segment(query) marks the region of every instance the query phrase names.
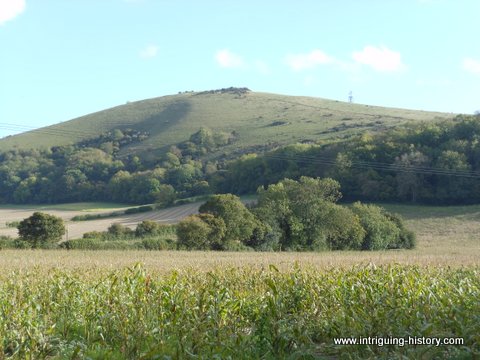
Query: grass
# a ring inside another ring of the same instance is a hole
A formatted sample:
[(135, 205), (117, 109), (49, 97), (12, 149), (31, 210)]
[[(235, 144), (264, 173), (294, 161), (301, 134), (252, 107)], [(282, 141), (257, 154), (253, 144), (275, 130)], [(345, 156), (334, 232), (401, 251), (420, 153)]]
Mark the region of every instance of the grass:
[[(203, 125), (216, 130), (230, 132), (234, 130), (239, 134), (239, 140), (231, 145), (220, 149), (220, 153), (231, 154), (240, 151), (254, 151), (256, 147), (270, 143), (287, 144), (303, 141), (314, 141), (344, 136), (361, 131), (376, 131), (410, 121), (426, 120), (431, 121), (453, 117), (449, 114), (378, 107), (307, 97), (297, 97), (265, 93), (251, 92), (241, 96), (229, 93), (223, 94), (204, 94), (192, 93), (161, 97), (130, 103), (101, 111), (45, 128), (6, 138), (0, 141), (0, 150), (19, 148), (43, 147), (67, 144), (98, 135), (115, 128), (130, 128), (150, 132), (150, 137), (141, 143), (132, 145), (124, 150), (123, 154), (132, 153), (148, 156), (156, 156), (158, 152), (172, 145), (186, 140)], [(277, 121), (286, 121), (284, 126), (268, 126)]]
[(33, 204), (29, 205), (9, 204), (0, 204), (0, 209), (38, 210), (39, 211), (46, 210), (73, 211), (79, 211), (92, 212), (113, 209), (119, 209), (129, 207), (132, 205), (125, 204), (105, 202), (79, 202), (77, 203), (69, 203), (61, 204), (45, 205)]

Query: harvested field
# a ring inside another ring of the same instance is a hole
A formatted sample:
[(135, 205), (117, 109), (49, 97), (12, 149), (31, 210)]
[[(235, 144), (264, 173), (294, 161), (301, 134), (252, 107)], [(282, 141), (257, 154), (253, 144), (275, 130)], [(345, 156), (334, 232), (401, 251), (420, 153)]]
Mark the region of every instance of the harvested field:
[[(92, 231), (105, 231), (112, 223), (119, 223), (128, 227), (133, 228), (140, 222), (147, 220), (151, 220), (166, 223), (177, 223), (186, 216), (197, 213), (201, 202), (188, 204), (160, 210), (136, 214), (132, 214), (109, 218), (85, 221), (70, 221), (75, 216), (80, 215), (84, 215), (86, 211), (57, 210), (20, 209), (0, 209), (0, 217), (3, 221), (0, 224), (0, 235), (6, 235), (14, 237), (17, 235), (17, 229), (6, 227), (6, 222), (20, 221), (25, 218), (30, 216), (36, 211), (42, 211), (62, 218), (66, 223), (69, 238), (80, 238), (84, 233)], [(88, 214), (101, 214), (109, 213), (115, 210), (122, 210), (122, 208), (117, 209), (108, 209), (88, 212)]]

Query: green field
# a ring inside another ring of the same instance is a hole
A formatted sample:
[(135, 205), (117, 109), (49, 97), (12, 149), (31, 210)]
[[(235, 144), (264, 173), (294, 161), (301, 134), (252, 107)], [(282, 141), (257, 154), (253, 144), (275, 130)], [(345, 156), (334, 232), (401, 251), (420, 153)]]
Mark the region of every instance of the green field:
[(30, 205), (4, 204), (0, 204), (0, 209), (9, 209), (27, 210), (47, 211), (51, 210), (68, 211), (75, 211), (92, 212), (106, 210), (120, 209), (130, 207), (133, 205), (105, 202), (80, 202), (78, 203), (70, 203), (62, 204), (44, 205), (34, 204)]
[(377, 131), (409, 122), (426, 121), (435, 121), (454, 117), (452, 114), (388, 108), (348, 103), (318, 98), (289, 96), (266, 93), (249, 92), (241, 95), (233, 93), (187, 93), (150, 99), (126, 104), (47, 127), (2, 139), (0, 143), (0, 150), (49, 147), (74, 143), (87, 138), (91, 138), (116, 128), (124, 129), (129, 128), (150, 133), (149, 138), (140, 143), (134, 144), (122, 150), (123, 154), (132, 153), (145, 157), (155, 155), (155, 150), (161, 151), (169, 146), (185, 141), (202, 126), (219, 131), (231, 132), (236, 131), (239, 136), (237, 141), (230, 145), (221, 149), (222, 153), (233, 153), (240, 151), (254, 152), (256, 148), (271, 144), (285, 145), (297, 142), (304, 142), (341, 137), (361, 131)]

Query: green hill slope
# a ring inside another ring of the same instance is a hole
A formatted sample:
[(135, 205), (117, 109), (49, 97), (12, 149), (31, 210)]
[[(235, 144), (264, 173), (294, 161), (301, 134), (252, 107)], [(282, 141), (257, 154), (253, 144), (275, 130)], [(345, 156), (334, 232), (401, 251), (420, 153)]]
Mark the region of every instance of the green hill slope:
[(69, 144), (97, 136), (113, 129), (124, 129), (128, 128), (149, 133), (149, 138), (122, 150), (124, 154), (131, 153), (142, 155), (153, 155), (169, 146), (186, 140), (201, 127), (207, 127), (217, 131), (236, 132), (239, 140), (221, 149), (222, 153), (232, 153), (243, 152), (265, 145), (283, 145), (296, 142), (308, 142), (337, 137), (344, 137), (361, 130), (377, 131), (411, 121), (430, 120), (440, 120), (454, 116), (450, 114), (388, 108), (348, 103), (318, 98), (289, 96), (247, 91), (241, 89), (232, 88), (214, 91), (193, 92), (167, 96), (129, 103), (51, 126), (0, 139), (0, 150), (40, 148)]

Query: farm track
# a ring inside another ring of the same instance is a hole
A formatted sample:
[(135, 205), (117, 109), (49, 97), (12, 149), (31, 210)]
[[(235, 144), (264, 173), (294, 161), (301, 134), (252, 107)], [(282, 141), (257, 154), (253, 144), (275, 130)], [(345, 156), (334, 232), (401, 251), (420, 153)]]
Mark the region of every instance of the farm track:
[[(42, 210), (34, 209), (0, 209), (0, 217), (3, 221), (0, 224), (0, 235), (5, 235), (15, 237), (18, 229), (6, 227), (5, 222), (20, 221), (27, 217), (31, 216), (35, 211), (42, 211), (46, 213), (61, 217), (66, 223), (68, 231), (68, 238), (80, 238), (84, 233), (92, 231), (105, 231), (112, 223), (118, 223), (131, 228), (135, 228), (137, 224), (145, 220), (150, 220), (162, 223), (177, 223), (187, 216), (197, 213), (202, 202), (188, 204), (160, 210), (136, 214), (124, 215), (110, 218), (75, 222), (70, 219), (77, 215), (84, 215), (87, 213), (83, 211)], [(88, 212), (88, 214), (95, 214), (110, 213), (116, 210), (112, 209)]]

